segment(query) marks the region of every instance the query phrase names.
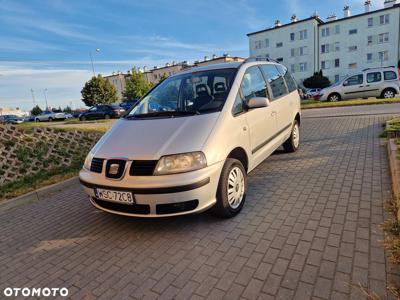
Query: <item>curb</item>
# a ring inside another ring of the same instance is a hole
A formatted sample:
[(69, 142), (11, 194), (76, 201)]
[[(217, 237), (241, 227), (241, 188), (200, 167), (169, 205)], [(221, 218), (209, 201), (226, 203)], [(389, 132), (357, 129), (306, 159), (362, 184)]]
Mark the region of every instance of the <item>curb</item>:
[(58, 183), (47, 186), (41, 188), (23, 195), (13, 198), (5, 200), (0, 202), (0, 211), (8, 210), (9, 209), (22, 205), (35, 202), (41, 200), (45, 197), (60, 191), (63, 189), (79, 183), (78, 175), (71, 178)]
[[(395, 139), (389, 139), (387, 145), (388, 154), (389, 158), (389, 166), (391, 177), (393, 198), (397, 208), (399, 208), (400, 206), (400, 197), (399, 199), (400, 191), (400, 169), (399, 162), (397, 158), (398, 154), (398, 147), (395, 141)], [(400, 209), (398, 209), (397, 215), (397, 219), (400, 220)]]

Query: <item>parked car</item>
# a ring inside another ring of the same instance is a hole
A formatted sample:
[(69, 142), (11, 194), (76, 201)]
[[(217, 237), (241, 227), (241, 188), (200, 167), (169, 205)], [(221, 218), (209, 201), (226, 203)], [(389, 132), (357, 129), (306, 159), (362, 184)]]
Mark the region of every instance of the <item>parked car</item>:
[(66, 119), (65, 113), (61, 112), (58, 112), (46, 111), (45, 112), (35, 117), (35, 122), (40, 122), (47, 121), (51, 122), (52, 121), (61, 121)]
[(247, 192), (247, 174), (281, 146), (289, 153), (299, 149), (300, 99), (294, 79), (283, 65), (267, 60), (261, 61), (249, 59), (242, 63), (236, 62), (211, 65), (192, 69), (169, 77), (141, 99), (139, 103), (118, 120), (93, 148), (87, 156), (80, 174), (80, 180), (93, 205), (104, 211), (121, 215), (147, 217), (160, 217), (202, 212), (212, 207), (215, 213), (222, 217), (232, 217), (239, 213), (244, 204)]
[(319, 93), (321, 89), (317, 88), (313, 88), (315, 89), (308, 89), (305, 94), (305, 98), (310, 99), (314, 98), (318, 93), (319, 95)]
[(66, 119), (70, 119), (74, 118), (73, 114), (69, 113), (65, 113), (65, 115)]
[(1, 115), (0, 118), (0, 123), (5, 124), (19, 124), (24, 122), (24, 119), (15, 115)]
[(89, 120), (103, 119), (118, 118), (126, 111), (124, 109), (118, 106), (110, 105), (99, 105), (91, 107), (88, 111), (87, 111), (80, 114), (78, 118), (82, 121)]
[(346, 99), (367, 98), (371, 97), (384, 98), (394, 98), (396, 94), (399, 94), (400, 86), (399, 76), (395, 67), (386, 67), (384, 68), (368, 68), (357, 74), (352, 75), (337, 83), (320, 91), (320, 93), (315, 97), (321, 101), (338, 101)]
[(35, 120), (35, 116), (33, 115), (28, 116), (24, 117), (24, 122), (34, 122)]
[(128, 110), (138, 102), (138, 100), (123, 100), (120, 105), (120, 107), (121, 107), (126, 111)]

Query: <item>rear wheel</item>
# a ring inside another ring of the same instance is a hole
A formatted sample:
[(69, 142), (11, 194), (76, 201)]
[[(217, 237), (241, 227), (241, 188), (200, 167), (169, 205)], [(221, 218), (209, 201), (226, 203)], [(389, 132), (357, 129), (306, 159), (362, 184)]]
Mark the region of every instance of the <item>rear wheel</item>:
[(297, 120), (295, 120), (292, 126), (292, 129), (290, 137), (284, 142), (283, 146), (285, 151), (288, 152), (294, 152), (298, 150), (300, 143), (300, 138), (299, 125)]
[(105, 117), (105, 119), (110, 119), (110, 115), (106, 114)]
[(219, 216), (219, 217), (228, 218), (236, 216), (241, 210), (244, 204), (246, 196), (247, 190), (247, 175), (242, 163), (238, 160), (231, 158), (227, 158), (227, 159), (222, 170), (221, 175), (218, 186), (216, 198), (217, 198), (217, 203), (213, 209), (215, 214)]
[(385, 89), (382, 93), (381, 97), (385, 99), (390, 99), (395, 97), (395, 91), (393, 89), (389, 88), (390, 89)]
[(333, 93), (328, 96), (328, 101), (332, 102), (336, 102), (341, 100), (341, 96), (337, 93)]

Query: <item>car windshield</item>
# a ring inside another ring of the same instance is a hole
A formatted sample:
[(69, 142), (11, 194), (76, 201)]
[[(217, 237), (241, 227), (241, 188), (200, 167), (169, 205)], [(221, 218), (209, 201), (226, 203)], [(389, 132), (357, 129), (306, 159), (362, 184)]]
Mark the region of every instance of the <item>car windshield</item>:
[(236, 73), (236, 69), (220, 69), (216, 70), (209, 70), (179, 75), (166, 79), (150, 92), (136, 105), (126, 114), (125, 118), (168, 117), (201, 114), (221, 111), (228, 95)]

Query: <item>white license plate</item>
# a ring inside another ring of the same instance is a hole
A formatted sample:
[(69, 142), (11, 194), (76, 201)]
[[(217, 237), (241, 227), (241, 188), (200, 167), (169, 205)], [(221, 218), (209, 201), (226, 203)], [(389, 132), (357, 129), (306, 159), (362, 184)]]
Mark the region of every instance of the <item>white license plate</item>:
[(108, 201), (116, 202), (126, 204), (134, 204), (135, 202), (133, 194), (130, 192), (125, 192), (110, 190), (98, 188), (97, 188), (93, 190), (95, 194), (97, 199)]

